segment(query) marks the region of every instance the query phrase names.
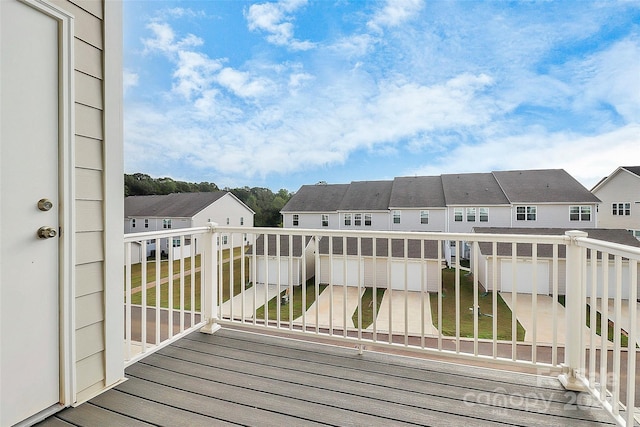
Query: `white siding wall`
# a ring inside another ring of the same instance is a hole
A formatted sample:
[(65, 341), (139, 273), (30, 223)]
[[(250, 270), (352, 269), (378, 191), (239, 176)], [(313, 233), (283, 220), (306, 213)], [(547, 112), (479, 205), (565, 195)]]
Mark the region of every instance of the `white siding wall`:
[[(391, 209), (389, 213), (389, 222), (390, 230), (399, 231), (412, 231), (435, 232), (444, 232), (446, 227), (446, 217), (447, 213), (445, 208), (434, 208), (412, 209), (408, 209)], [(401, 220), (400, 224), (393, 224), (393, 210), (400, 210), (401, 214)], [(428, 224), (421, 224), (420, 212), (424, 210), (429, 212)]]
[[(471, 206), (451, 206), (447, 208), (448, 225), (448, 229), (443, 231), (458, 233), (465, 233), (472, 232), (473, 227), (511, 227), (511, 206), (472, 206), (476, 208), (475, 221), (471, 222), (467, 221), (466, 208)], [(481, 222), (480, 220), (479, 207), (488, 208), (489, 212), (488, 222)], [(455, 208), (461, 208), (463, 212), (463, 219), (460, 223), (455, 221)]]
[[(512, 211), (513, 223), (513, 227), (542, 228), (595, 228), (596, 220), (596, 204), (533, 204), (522, 204), (514, 205)], [(591, 221), (570, 221), (570, 206), (591, 206)], [(535, 221), (516, 221), (516, 206), (536, 206), (537, 213), (537, 217)]]
[[(628, 172), (622, 170), (612, 177), (598, 189), (594, 193), (602, 202), (599, 207), (598, 218), (598, 227), (603, 228), (615, 228), (640, 230), (640, 178)], [(631, 216), (612, 215), (612, 203), (619, 203), (630, 202)]]
[(321, 219), (323, 213), (299, 213), (299, 224), (296, 226), (293, 225), (293, 214), (283, 214), (284, 228), (316, 229), (329, 229), (334, 230), (339, 229), (339, 219), (341, 219), (340, 215), (335, 212), (332, 213), (326, 213), (329, 217), (329, 223), (328, 227), (322, 227)]
[[(122, 295), (109, 292), (105, 289), (105, 276), (122, 277), (122, 272), (110, 262), (113, 246), (122, 247), (122, 241), (106, 241), (114, 236), (121, 236), (122, 228), (121, 200), (107, 201), (106, 191), (111, 196), (114, 186), (121, 188), (122, 165), (110, 162), (121, 158), (122, 148), (120, 111), (110, 110), (108, 118), (105, 114), (105, 103), (122, 104), (118, 89), (121, 80), (120, 47), (114, 47), (111, 66), (104, 64), (105, 40), (104, 31), (112, 29), (119, 34), (113, 34), (113, 40), (121, 40), (120, 4), (109, 5), (113, 20), (105, 24), (105, 5), (103, 1), (81, 1), (51, 0), (52, 3), (74, 15), (75, 143), (76, 205), (75, 220), (76, 232), (75, 307), (76, 351), (75, 400), (79, 402), (91, 397), (103, 390), (121, 377), (123, 364), (121, 348), (109, 348), (111, 330), (117, 329), (121, 340), (121, 306), (111, 306), (110, 302), (122, 300)], [(112, 86), (105, 88), (105, 77), (114, 77)], [(109, 73), (114, 67), (119, 69), (119, 77)], [(112, 226), (107, 230), (107, 223), (117, 225), (117, 234)], [(104, 174), (110, 175), (114, 179), (108, 182)], [(116, 256), (118, 263), (122, 265), (122, 257)]]

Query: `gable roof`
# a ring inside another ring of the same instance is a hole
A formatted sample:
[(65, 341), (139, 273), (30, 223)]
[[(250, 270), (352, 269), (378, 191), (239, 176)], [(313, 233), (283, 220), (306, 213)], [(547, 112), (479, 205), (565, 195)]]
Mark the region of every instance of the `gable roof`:
[(603, 177), (597, 184), (592, 187), (591, 192), (595, 192), (600, 189), (601, 186), (608, 181), (618, 174), (621, 170), (625, 170), (625, 171), (634, 175), (640, 179), (640, 166), (620, 166), (612, 173), (608, 176)]
[(445, 199), (441, 176), (417, 176), (415, 177), (398, 177), (394, 179), (389, 203), (389, 207), (396, 208), (446, 207)]
[(509, 201), (498, 184), (495, 177), (490, 173), (468, 173), (466, 174), (452, 174), (442, 175), (442, 182), (445, 199), (447, 205), (508, 205)]
[(125, 217), (145, 216), (150, 217), (182, 217), (187, 218), (192, 217), (202, 210), (229, 193), (225, 191), (218, 191), (214, 192), (182, 193), (176, 193), (165, 195), (129, 196), (124, 199), (124, 209)]
[(350, 184), (347, 189), (340, 204), (339, 210), (388, 210), (393, 181), (357, 181)]
[(316, 185), (303, 185), (288, 202), (282, 209), (281, 212), (298, 212), (337, 211), (339, 208), (345, 193), (349, 189), (349, 184), (318, 184)]
[(492, 173), (504, 192), (509, 201), (513, 203), (597, 203), (601, 201), (563, 169), (548, 169), (544, 170), (530, 170), (496, 171)]

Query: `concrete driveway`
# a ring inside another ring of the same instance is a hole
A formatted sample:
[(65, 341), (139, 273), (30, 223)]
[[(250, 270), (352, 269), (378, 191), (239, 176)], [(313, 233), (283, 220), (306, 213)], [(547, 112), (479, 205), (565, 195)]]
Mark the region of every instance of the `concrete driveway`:
[[(405, 316), (405, 291), (399, 290), (392, 290), (390, 298), (388, 290), (384, 295), (375, 323), (377, 332), (389, 332), (389, 320), (392, 315), (392, 333), (404, 334), (407, 330), (408, 334), (419, 335), (422, 333), (420, 313), (422, 309), (421, 292), (411, 291), (407, 291), (407, 316)], [(424, 316), (425, 322), (424, 333), (428, 335), (435, 335), (439, 332), (433, 325), (429, 295), (428, 293), (424, 293)], [(366, 330), (373, 330), (373, 325)]]
[[(537, 322), (536, 335), (536, 340), (537, 344), (546, 344), (551, 345), (553, 341), (553, 332), (554, 328), (553, 319), (553, 307), (556, 306), (557, 312), (557, 322), (556, 326), (557, 334), (557, 344), (564, 345), (566, 341), (566, 334), (565, 307), (553, 299), (553, 297), (545, 295), (537, 295), (537, 315), (535, 321)], [(511, 310), (512, 312), (516, 311), (516, 317), (525, 330), (525, 337), (524, 342), (531, 343), (533, 339), (534, 320), (533, 315), (533, 295), (521, 293), (517, 294), (517, 306), (514, 302), (512, 293), (501, 292), (500, 295)], [(584, 333), (584, 338), (588, 340), (590, 336), (590, 331), (588, 327)]]

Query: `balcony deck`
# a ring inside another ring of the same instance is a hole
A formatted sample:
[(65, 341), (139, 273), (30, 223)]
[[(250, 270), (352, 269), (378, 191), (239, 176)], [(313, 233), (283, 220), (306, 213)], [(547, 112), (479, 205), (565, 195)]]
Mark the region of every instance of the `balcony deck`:
[(597, 426), (614, 424), (609, 415), (587, 394), (577, 394), (564, 390), (555, 378), (434, 361), (366, 351), (361, 355), (353, 348), (334, 346), (224, 328), (212, 336), (195, 332), (134, 364), (125, 371), (128, 381), (80, 406), (67, 409), (44, 421), (40, 426), (153, 425), (183, 426), (258, 425), (373, 425), (558, 426)]

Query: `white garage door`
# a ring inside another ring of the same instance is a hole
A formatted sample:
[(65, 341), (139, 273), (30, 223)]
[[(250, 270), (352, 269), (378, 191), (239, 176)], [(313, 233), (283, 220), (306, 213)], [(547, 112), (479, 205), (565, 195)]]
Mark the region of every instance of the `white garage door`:
[(511, 260), (501, 260), (501, 290), (504, 292), (514, 292), (532, 294), (534, 291), (534, 280), (537, 285), (536, 290), (538, 294), (549, 295), (549, 265), (548, 261), (538, 261), (536, 265), (536, 269), (537, 274), (534, 275), (534, 267), (532, 261), (520, 261), (516, 262), (515, 284), (514, 280)]

